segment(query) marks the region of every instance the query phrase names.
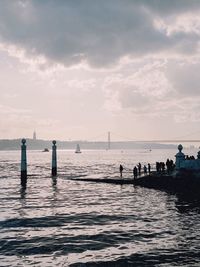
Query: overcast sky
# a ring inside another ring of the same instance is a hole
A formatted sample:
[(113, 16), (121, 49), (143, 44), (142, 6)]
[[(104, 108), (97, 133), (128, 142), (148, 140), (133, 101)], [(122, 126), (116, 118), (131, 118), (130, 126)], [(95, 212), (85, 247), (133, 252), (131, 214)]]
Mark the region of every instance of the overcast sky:
[(200, 138), (200, 0), (62, 0), (0, 0), (0, 138), (32, 137), (33, 131), (36, 130), (38, 138), (49, 139), (73, 140), (77, 139), (86, 140), (106, 140), (108, 131), (111, 131), (111, 139), (120, 140), (135, 140), (183, 138)]

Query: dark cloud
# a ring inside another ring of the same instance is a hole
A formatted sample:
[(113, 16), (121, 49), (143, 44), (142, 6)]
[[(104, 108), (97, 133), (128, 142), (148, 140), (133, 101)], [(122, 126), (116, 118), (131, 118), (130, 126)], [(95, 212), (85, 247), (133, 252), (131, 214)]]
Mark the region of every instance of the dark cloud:
[(161, 0), (104, 0), (101, 1), (97, 0), (48, 0), (12, 1), (2, 0), (0, 4), (0, 40), (6, 43), (15, 45), (25, 50), (29, 56), (41, 55), (45, 56), (48, 60), (69, 65), (85, 60), (93, 65), (100, 66), (112, 64), (124, 56), (128, 55), (137, 56), (141, 56), (162, 51), (173, 51), (181, 53), (194, 53), (197, 49), (197, 45), (199, 38), (195, 33), (184, 33), (168, 36), (154, 27), (154, 17), (171, 16), (183, 12), (195, 10), (200, 7), (200, 2), (193, 0)]
[(172, 0), (174, 1), (168, 0), (140, 0), (136, 1), (139, 3), (143, 2), (141, 3), (145, 6), (146, 6), (155, 13), (156, 13), (159, 15), (169, 16), (176, 15), (180, 13), (191, 12), (196, 10), (200, 8), (200, 5), (199, 0), (189, 0), (191, 1), (185, 0)]

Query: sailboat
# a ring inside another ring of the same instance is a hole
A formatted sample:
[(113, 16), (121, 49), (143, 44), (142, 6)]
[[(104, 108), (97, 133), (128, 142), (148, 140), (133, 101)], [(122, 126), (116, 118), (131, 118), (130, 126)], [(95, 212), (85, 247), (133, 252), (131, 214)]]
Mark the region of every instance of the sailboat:
[(49, 149), (47, 148), (43, 148), (45, 149), (41, 152), (49, 152)]
[(75, 153), (81, 153), (80, 146), (78, 143), (76, 148)]

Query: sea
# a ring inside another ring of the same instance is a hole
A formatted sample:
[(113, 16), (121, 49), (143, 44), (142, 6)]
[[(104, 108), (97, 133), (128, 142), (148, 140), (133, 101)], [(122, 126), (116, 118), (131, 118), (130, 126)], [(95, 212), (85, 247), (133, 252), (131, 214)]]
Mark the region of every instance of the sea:
[[(133, 179), (132, 169), (140, 162), (142, 166), (149, 163), (154, 167), (156, 161), (164, 161), (168, 158), (174, 160), (177, 149), (136, 149), (134, 150), (84, 150), (78, 155), (72, 150), (57, 150), (58, 164), (58, 177), (51, 177), (51, 152), (33, 151), (27, 151), (28, 173), (27, 188), (22, 188), (20, 184), (20, 151), (0, 151), (0, 266), (68, 266), (73, 267), (118, 266), (122, 267), (131, 266), (158, 266), (162, 267), (183, 266), (200, 266), (200, 201), (180, 194), (176, 195), (168, 192), (129, 185), (120, 185), (97, 183), (81, 181), (76, 181), (77, 178), (119, 178), (119, 165), (122, 164), (124, 168), (123, 177)], [(187, 154), (196, 156), (198, 150), (193, 147), (187, 150)]]

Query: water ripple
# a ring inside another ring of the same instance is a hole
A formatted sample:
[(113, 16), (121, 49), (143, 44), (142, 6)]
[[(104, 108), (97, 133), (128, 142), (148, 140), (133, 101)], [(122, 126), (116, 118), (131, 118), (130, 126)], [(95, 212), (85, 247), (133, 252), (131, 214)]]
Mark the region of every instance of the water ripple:
[(72, 181), (71, 178), (82, 177), (119, 177), (118, 168), (120, 162), (125, 166), (125, 177), (132, 177), (132, 166), (140, 161), (155, 162), (158, 158), (162, 158), (164, 153), (168, 157), (175, 152), (169, 151), (152, 151), (150, 155), (141, 151), (129, 151), (125, 153), (114, 151), (87, 151), (78, 156), (68, 151), (59, 151), (59, 176), (53, 179), (50, 175), (50, 156), (36, 151), (30, 151), (29, 156), (28, 183), (26, 189), (20, 187), (19, 170), (19, 161), (20, 155), (18, 151), (1, 154), (0, 165), (1, 174), (0, 181), (0, 199), (1, 203), (0, 216), (0, 256), (1, 266), (89, 266), (161, 266), (165, 267), (178, 266), (198, 266), (200, 259), (200, 199), (188, 199), (180, 195), (170, 195), (166, 193), (144, 188), (134, 187), (130, 185), (115, 185), (87, 183)]

